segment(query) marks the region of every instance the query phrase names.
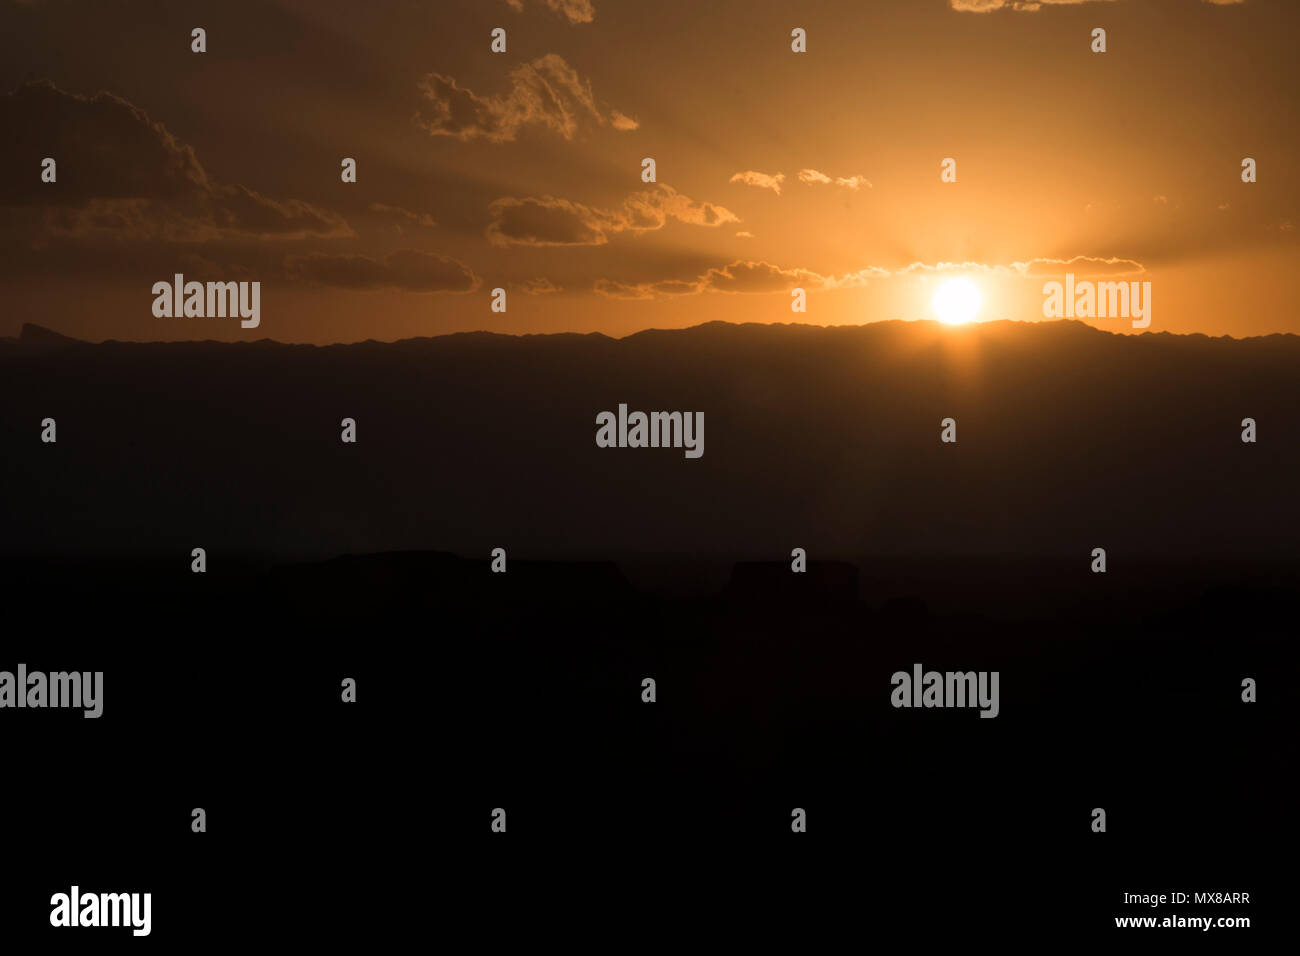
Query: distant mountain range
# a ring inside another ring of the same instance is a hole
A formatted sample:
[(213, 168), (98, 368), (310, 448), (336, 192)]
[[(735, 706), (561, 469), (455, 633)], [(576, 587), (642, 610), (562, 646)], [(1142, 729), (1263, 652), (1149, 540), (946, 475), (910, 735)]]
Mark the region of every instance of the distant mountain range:
[[(999, 322), (954, 328), (926, 322), (837, 327), (716, 323), (614, 339), (598, 334), (511, 336), (482, 333), (320, 347), (270, 342), (82, 343), (28, 323), (16, 339), (0, 340), (1, 548), (14, 552), (191, 551), (324, 555), (410, 549), (482, 554), (503, 546), (512, 558), (628, 559), (651, 554), (787, 561), (795, 546), (815, 560), (872, 556), (1082, 555), (1103, 546), (1114, 570), (1130, 555), (1287, 558), (1299, 554), (1300, 337), (1286, 334), (1240, 340), (1167, 334), (1116, 335), (1076, 322)], [(689, 460), (679, 448), (597, 447), (597, 414), (628, 410), (704, 412), (704, 455)], [(939, 441), (944, 418), (956, 419), (956, 444)], [(356, 420), (357, 443), (341, 442), (342, 419)], [(57, 420), (57, 443), (40, 441), (45, 418)], [(1256, 420), (1257, 442), (1241, 441), (1244, 418)]]

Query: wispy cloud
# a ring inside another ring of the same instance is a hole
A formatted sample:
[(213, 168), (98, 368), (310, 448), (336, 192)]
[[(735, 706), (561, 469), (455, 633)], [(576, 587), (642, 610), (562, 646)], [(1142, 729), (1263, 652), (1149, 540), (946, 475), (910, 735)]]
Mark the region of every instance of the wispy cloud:
[(430, 215), (415, 212), (400, 207), (374, 202), (369, 205), (368, 209), (373, 212), (387, 214), (407, 221), (415, 225), (426, 227), (432, 227), (437, 224)]
[(692, 225), (712, 227), (741, 221), (736, 215), (724, 207), (691, 199), (665, 184), (657, 184), (654, 188), (631, 194), (617, 209), (601, 209), (551, 196), (497, 199), (489, 205), (490, 222), (485, 233), (493, 245), (555, 246), (564, 245), (592, 246), (606, 244), (612, 234), (627, 232), (637, 235), (663, 228), (670, 219)]
[(1081, 275), (1107, 275), (1140, 274), (1147, 271), (1142, 263), (1130, 258), (1077, 255), (1069, 259), (1041, 257), (1004, 264), (993, 264), (968, 261), (962, 262), (939, 262), (933, 263), (915, 262), (896, 270), (891, 274), (904, 275), (925, 272), (980, 272), (1025, 277), (1063, 274), (1069, 272)]
[(768, 189), (780, 196), (781, 186), (785, 179), (784, 174), (779, 172), (771, 175), (752, 170), (746, 170), (732, 175), (729, 182), (742, 184), (764, 189)]
[[(551, 11), (561, 14), (572, 23), (589, 23), (594, 20), (595, 10), (590, 0), (542, 0)], [(520, 12), (524, 10), (524, 0), (506, 0), (507, 4), (513, 9)]]
[[(863, 187), (872, 189), (872, 184), (865, 176), (833, 177), (815, 169), (803, 168), (797, 175), (798, 181), (805, 185), (831, 185), (856, 191)], [(779, 196), (786, 178), (785, 174), (781, 172), (770, 174), (752, 170), (746, 170), (732, 175), (729, 181), (759, 188), (771, 190)]]
[(543, 295), (556, 294), (564, 290), (547, 277), (538, 277), (511, 284), (509, 288), (527, 295)]
[(665, 280), (635, 283), (599, 278), (593, 287), (597, 293), (610, 298), (629, 299), (652, 299), (669, 296), (692, 295), (710, 292), (729, 294), (770, 294), (787, 292), (798, 287), (811, 291), (863, 287), (872, 279), (888, 276), (885, 270), (872, 267), (838, 276), (821, 274), (802, 268), (783, 268), (765, 261), (737, 260), (727, 265), (710, 269), (692, 280)]
[(1114, 0), (950, 0), (950, 5), (953, 10), (966, 12), (985, 13), (1006, 9), (1028, 12), (1036, 12), (1045, 5), (1075, 5), (1094, 2), (1114, 2)]
[(856, 191), (861, 187), (872, 188), (872, 183), (862, 176), (842, 177), (832, 177), (815, 169), (805, 168), (798, 173), (799, 182), (810, 185), (834, 185)]

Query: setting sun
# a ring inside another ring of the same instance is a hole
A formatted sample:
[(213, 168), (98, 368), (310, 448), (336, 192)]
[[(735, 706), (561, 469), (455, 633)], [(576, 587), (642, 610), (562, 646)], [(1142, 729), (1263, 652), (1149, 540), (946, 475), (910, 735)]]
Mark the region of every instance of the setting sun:
[(978, 313), (982, 302), (981, 293), (973, 282), (964, 278), (946, 279), (940, 284), (930, 302), (936, 318), (947, 324), (963, 324), (972, 321)]

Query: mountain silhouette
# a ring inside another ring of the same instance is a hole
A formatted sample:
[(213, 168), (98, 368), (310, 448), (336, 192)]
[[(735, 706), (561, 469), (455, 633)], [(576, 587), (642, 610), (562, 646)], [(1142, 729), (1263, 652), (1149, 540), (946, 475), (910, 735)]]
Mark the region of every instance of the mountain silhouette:
[[(788, 562), (793, 546), (817, 560), (869, 556), (1080, 555), (1102, 546), (1120, 563), (1126, 555), (1295, 556), (1300, 508), (1293, 490), (1300, 467), (1300, 338), (1288, 334), (1241, 340), (1165, 334), (1116, 335), (1076, 322), (1001, 322), (953, 328), (927, 322), (835, 327), (719, 323), (628, 336), (472, 334), (318, 347), (271, 342), (79, 343), (30, 324), (0, 351), (0, 441), (5, 449), (4, 548), (12, 550), (211, 550), (296, 556), (437, 549), (481, 557), (501, 546), (514, 558), (615, 560), (658, 554)], [(600, 448), (595, 417), (622, 404), (631, 410), (704, 412), (704, 455), (688, 460), (680, 448)], [(57, 445), (39, 440), (45, 418), (57, 420)], [(939, 441), (944, 418), (956, 419), (957, 443)], [(342, 419), (356, 420), (357, 443), (340, 441)], [(1240, 440), (1244, 418), (1257, 421), (1258, 442)]]

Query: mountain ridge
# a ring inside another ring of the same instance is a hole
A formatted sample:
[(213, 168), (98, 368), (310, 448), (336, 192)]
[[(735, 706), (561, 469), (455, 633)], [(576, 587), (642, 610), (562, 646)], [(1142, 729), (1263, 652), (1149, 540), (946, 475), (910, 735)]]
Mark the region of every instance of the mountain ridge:
[[(813, 560), (845, 555), (1082, 554), (1104, 546), (1120, 567), (1135, 554), (1300, 557), (1300, 499), (1300, 338), (1228, 340), (1162, 335), (1116, 336), (1080, 323), (996, 323), (960, 328), (900, 322), (843, 327), (708, 324), (686, 330), (652, 330), (620, 340), (598, 335), (506, 336), (487, 333), (325, 347), (271, 343), (82, 343), (0, 349), (0, 434), (8, 493), (0, 499), (3, 547), (67, 551), (139, 549), (328, 553), (434, 549), (481, 556), (500, 546), (516, 557), (624, 559), (647, 554), (724, 554), (736, 559), (777, 559), (802, 546)], [(620, 410), (703, 415), (703, 457), (687, 460), (681, 448), (609, 447), (598, 442), (599, 415), (619, 416)], [(57, 420), (57, 443), (43, 443), (41, 422)], [(1257, 423), (1257, 442), (1242, 441), (1246, 418)], [(345, 418), (356, 426), (356, 443), (341, 441)], [(940, 440), (950, 418), (958, 441)]]
[(1212, 336), (1197, 332), (1182, 333), (1166, 331), (1147, 332), (1139, 335), (1102, 329), (1077, 319), (1031, 321), (1003, 319), (952, 326), (933, 320), (889, 319), (852, 325), (819, 325), (811, 323), (774, 323), (711, 321), (681, 328), (648, 328), (616, 337), (597, 332), (509, 333), (486, 330), (467, 330), (428, 336), (413, 336), (392, 340), (365, 339), (353, 342), (319, 343), (288, 342), (266, 337), (232, 342), (212, 339), (141, 340), (105, 339), (97, 342), (68, 336), (48, 327), (29, 321), (23, 322), (18, 336), (0, 338), (0, 344), (25, 346), (78, 345), (218, 345), (225, 346), (272, 345), (290, 347), (328, 348), (362, 346), (393, 346), (402, 344), (454, 340), (570, 341), (575, 340), (625, 342), (665, 336), (710, 334), (720, 330), (855, 331), (881, 330), (911, 327), (954, 336), (980, 331), (991, 333), (1011, 328), (1031, 328), (1068, 329), (1116, 338), (1224, 342), (1278, 341), (1300, 343), (1300, 333), (1274, 332), (1260, 335), (1237, 337), (1228, 335)]

